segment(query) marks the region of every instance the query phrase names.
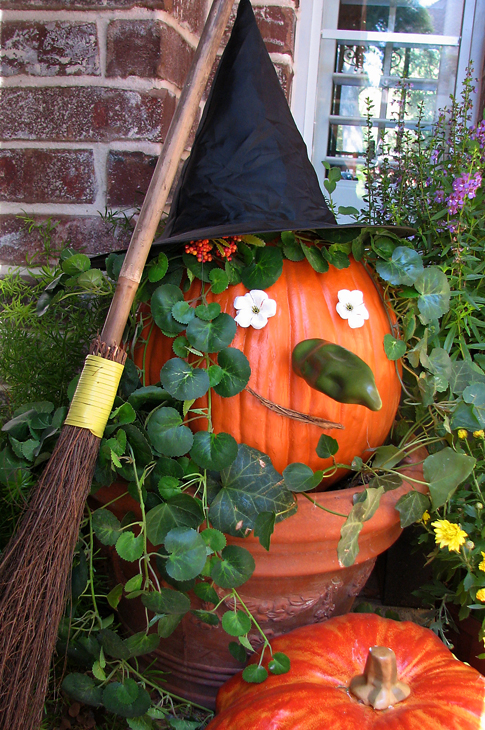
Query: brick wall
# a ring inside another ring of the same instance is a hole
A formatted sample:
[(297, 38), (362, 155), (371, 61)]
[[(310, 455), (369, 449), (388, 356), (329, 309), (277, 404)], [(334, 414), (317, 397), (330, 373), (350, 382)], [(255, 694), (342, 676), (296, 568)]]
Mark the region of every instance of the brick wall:
[[(0, 0), (0, 264), (24, 264), (26, 254), (32, 255), (41, 245), (35, 234), (29, 234), (18, 216), (24, 212), (38, 221), (48, 217), (59, 221), (54, 238), (55, 245), (68, 242), (75, 248), (91, 253), (123, 247), (130, 235), (119, 230), (114, 235), (98, 211), (126, 209), (129, 213), (143, 198), (163, 143), (210, 4), (210, 0), (101, 0)], [(297, 0), (252, 0), (260, 29), (286, 93), (290, 93)]]

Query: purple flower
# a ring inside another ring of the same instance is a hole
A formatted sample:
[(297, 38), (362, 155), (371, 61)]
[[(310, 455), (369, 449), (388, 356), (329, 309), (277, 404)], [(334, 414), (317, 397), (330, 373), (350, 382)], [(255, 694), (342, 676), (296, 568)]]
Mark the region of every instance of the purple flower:
[(447, 199), (448, 212), (452, 215), (456, 214), (464, 206), (466, 198), (475, 198), (477, 189), (480, 187), (482, 180), (481, 172), (477, 172), (473, 175), (470, 173), (464, 173), (453, 181), (453, 192)]
[(478, 125), (471, 130), (470, 135), (471, 139), (479, 140), (479, 145), (482, 149), (485, 145), (485, 120), (482, 120)]
[(437, 190), (435, 193), (434, 197), (434, 201), (438, 203), (443, 203), (445, 199), (444, 191), (442, 190)]
[(434, 149), (431, 154), (430, 158), (430, 162), (435, 165), (437, 161), (440, 153), (440, 150), (438, 149)]

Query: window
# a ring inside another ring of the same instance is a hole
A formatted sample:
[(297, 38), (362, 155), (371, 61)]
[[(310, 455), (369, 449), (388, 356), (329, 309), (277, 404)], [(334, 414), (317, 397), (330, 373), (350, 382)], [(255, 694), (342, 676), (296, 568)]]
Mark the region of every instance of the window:
[(324, 162), (340, 167), (344, 181), (337, 186), (335, 197), (336, 204), (360, 207), (362, 191), (357, 182), (357, 171), (363, 160), (365, 132), (368, 98), (372, 103), (373, 133), (376, 145), (383, 131), (394, 127), (403, 81), (409, 86), (405, 125), (412, 128), (416, 123), (420, 106), (424, 122), (429, 125), (435, 120), (439, 109), (448, 105), (450, 95), (460, 90), (460, 83), (470, 60), (474, 63), (476, 76), (481, 71), (483, 51), (483, 28), (485, 24), (485, 2), (477, 0), (302, 0), (296, 58), (296, 69), (292, 105), (295, 119), (303, 136), (321, 183), (325, 174)]

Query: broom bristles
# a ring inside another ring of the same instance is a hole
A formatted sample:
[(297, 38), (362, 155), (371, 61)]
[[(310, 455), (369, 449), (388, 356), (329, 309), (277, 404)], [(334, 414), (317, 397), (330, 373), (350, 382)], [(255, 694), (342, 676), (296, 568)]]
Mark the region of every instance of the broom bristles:
[[(49, 675), (51, 658), (55, 648), (59, 623), (63, 614), (74, 549), (77, 540), (85, 502), (89, 492), (101, 440), (88, 430), (66, 425), (62, 429), (58, 442), (43, 474), (35, 489), (29, 505), (16, 534), (7, 546), (0, 569), (0, 730), (36, 730), (41, 722)], [(122, 350), (111, 352), (98, 344), (96, 354), (123, 362), (126, 356)]]

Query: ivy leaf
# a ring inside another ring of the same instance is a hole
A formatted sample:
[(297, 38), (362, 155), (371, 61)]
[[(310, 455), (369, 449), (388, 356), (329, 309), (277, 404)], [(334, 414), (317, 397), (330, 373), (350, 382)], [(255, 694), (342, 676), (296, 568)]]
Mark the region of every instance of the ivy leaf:
[(106, 628), (101, 630), (96, 638), (103, 648), (105, 654), (116, 659), (128, 659), (130, 655), (128, 650), (123, 640), (118, 634), (111, 630)]
[(236, 536), (244, 536), (247, 530), (253, 529), (257, 515), (262, 512), (286, 513), (295, 505), (293, 495), (286, 487), (282, 476), (274, 469), (268, 456), (257, 450), (242, 444), (238, 448), (238, 454), (230, 467), (221, 472), (222, 487), (210, 505), (209, 516), (212, 525), (223, 532)]
[(141, 656), (150, 653), (158, 648), (160, 641), (160, 637), (156, 634), (147, 634), (143, 631), (134, 634), (124, 640), (125, 645), (130, 653), (130, 657)]
[(88, 256), (82, 253), (78, 253), (73, 255), (61, 262), (62, 271), (70, 276), (75, 276), (89, 270), (92, 265)]
[(425, 511), (429, 508), (430, 502), (429, 498), (425, 495), (413, 490), (402, 496), (397, 502), (395, 506), (396, 510), (400, 513), (400, 524), (403, 529), (421, 519)]
[(262, 512), (257, 515), (254, 526), (254, 536), (258, 538), (261, 545), (269, 552), (270, 547), (270, 543), (276, 521), (276, 514), (273, 512)]
[(152, 591), (145, 593), (141, 596), (141, 601), (146, 608), (156, 614), (179, 615), (185, 615), (190, 609), (190, 599), (182, 592), (167, 588), (161, 588), (160, 591)]
[(394, 338), (391, 334), (385, 334), (384, 337), (384, 350), (386, 355), (389, 360), (394, 361), (402, 358), (406, 351), (406, 343), (402, 340)]
[(427, 457), (423, 464), (423, 469), (424, 479), (429, 483), (429, 487), (433, 510), (442, 506), (453, 494), (457, 488), (471, 473), (476, 463), (476, 459), (470, 456), (463, 454), (459, 454), (450, 447), (446, 447), (440, 451)]
[(204, 321), (197, 317), (191, 321), (186, 330), (186, 336), (192, 346), (201, 351), (208, 353), (217, 352), (229, 346), (235, 336), (237, 327), (235, 320), (229, 315), (225, 313), (221, 313), (213, 321)]
[(238, 610), (236, 612), (228, 611), (223, 614), (221, 624), (222, 622), (222, 628), (230, 635), (236, 637), (247, 634), (251, 628), (251, 621), (247, 614), (244, 611)]
[(185, 300), (177, 301), (173, 306), (171, 312), (173, 317), (178, 323), (186, 325), (194, 318), (195, 314), (194, 308), (189, 305)]
[(220, 559), (215, 559), (211, 565), (211, 577), (216, 584), (222, 588), (235, 588), (246, 582), (254, 572), (255, 566), (254, 558), (247, 550), (239, 546), (231, 545), (227, 545), (222, 552)]
[(190, 451), (193, 443), (193, 435), (189, 428), (183, 425), (183, 420), (178, 411), (172, 408), (164, 407), (157, 410), (150, 417), (147, 426), (147, 432), (152, 444), (157, 451), (163, 455), (171, 457), (182, 456)]
[(194, 400), (206, 394), (210, 386), (208, 373), (204, 369), (193, 367), (182, 359), (178, 358), (172, 358), (165, 363), (162, 368), (160, 374), (161, 383), (165, 390), (174, 398), (180, 400)]
[(323, 477), (323, 472), (320, 470), (314, 473), (312, 469), (303, 463), (291, 463), (283, 472), (285, 484), (290, 491), (295, 492), (305, 492), (314, 489), (321, 481)]
[(157, 629), (158, 635), (162, 638), (168, 638), (175, 630), (182, 620), (183, 616), (179, 614), (172, 614), (163, 616), (159, 619)]
[(268, 664), (268, 668), (271, 673), (277, 675), (284, 674), (290, 671), (291, 665), (289, 657), (285, 654), (281, 652), (275, 652), (272, 657)]
[(394, 445), (386, 445), (376, 448), (374, 458), (372, 464), (374, 469), (382, 468), (391, 469), (402, 461), (405, 456), (405, 451)]
[(136, 411), (141, 409), (144, 405), (151, 404), (156, 405), (169, 399), (169, 395), (165, 390), (158, 386), (154, 385), (141, 387), (134, 391), (128, 398), (128, 402)]
[(452, 369), (452, 362), (448, 352), (442, 348), (434, 348), (429, 355), (429, 370), (433, 373), (437, 392), (445, 392), (448, 388), (448, 383), (451, 377)]
[(215, 590), (209, 583), (203, 582), (198, 582), (194, 587), (194, 592), (196, 596), (206, 603), (211, 603), (215, 605), (219, 603), (219, 598)]
[(92, 525), (96, 536), (102, 544), (111, 546), (115, 545), (121, 534), (121, 526), (120, 522), (113, 513), (106, 509), (99, 509), (92, 513)]
[(376, 263), (376, 269), (381, 278), (393, 285), (403, 285), (412, 286), (418, 276), (423, 270), (423, 263), (421, 257), (418, 252), (411, 248), (403, 246), (397, 246), (393, 251), (390, 260)]
[(281, 239), (283, 246), (283, 252), (286, 259), (296, 262), (301, 261), (306, 257), (299, 242), (292, 231), (281, 232)]
[(312, 267), (317, 273), (323, 273), (327, 272), (329, 268), (329, 264), (322, 252), (315, 246), (308, 246), (305, 244), (301, 243), (302, 250), (305, 257)]
[(207, 558), (207, 554), (205, 542), (197, 531), (191, 528), (184, 528), (178, 527), (171, 530), (167, 535), (164, 542), (165, 549), (170, 554), (166, 562), (166, 570), (169, 576), (178, 581), (185, 581), (190, 580), (200, 574), (205, 564)]
[[(150, 696), (146, 690), (138, 686), (135, 681), (128, 677), (124, 681), (124, 683), (114, 682), (110, 682), (103, 691), (103, 704), (107, 710), (119, 716), (126, 718), (132, 718), (141, 716), (151, 707), (151, 700)], [(133, 696), (135, 691), (133, 685), (136, 687), (136, 694), (133, 700), (127, 701)]]
[(323, 434), (319, 439), (316, 449), (316, 453), (320, 458), (325, 459), (330, 457), (334, 455), (338, 452), (339, 445), (337, 440), (327, 435)]
[(66, 676), (62, 683), (62, 688), (70, 698), (83, 704), (97, 707), (103, 705), (103, 692), (101, 687), (97, 686), (93, 679), (86, 674), (76, 673), (71, 673)]
[(226, 433), (217, 434), (200, 431), (195, 434), (193, 446), (190, 452), (190, 456), (198, 465), (204, 469), (219, 471), (230, 466), (237, 456), (238, 450), (238, 445), (234, 437)]
[(194, 609), (190, 612), (195, 616), (201, 621), (211, 626), (218, 626), (219, 622), (219, 618), (216, 614), (209, 611), (197, 609)]
[(357, 555), (359, 551), (358, 538), (364, 522), (370, 519), (376, 511), (379, 505), (380, 499), (384, 491), (383, 486), (376, 489), (365, 489), (360, 496), (360, 500), (352, 508), (346, 520), (341, 529), (341, 536), (338, 545), (337, 551), (339, 563), (342, 567), (348, 567), (354, 564)]
[(446, 275), (436, 266), (430, 266), (425, 269), (419, 274), (415, 280), (414, 285), (416, 289), (421, 295), (417, 302), (421, 320), (423, 324), (427, 324), (433, 320), (438, 319), (449, 310), (450, 290), (448, 279)]
[(207, 371), (209, 376), (210, 387), (214, 387), (218, 385), (221, 381), (223, 376), (223, 372), (222, 368), (218, 365), (210, 365)]
[(261, 683), (265, 681), (268, 677), (268, 673), (266, 669), (262, 666), (250, 664), (243, 670), (242, 676), (245, 681), (251, 683)]
[(463, 360), (451, 361), (451, 372), (449, 380), (450, 388), (454, 394), (461, 395), (467, 386), (475, 382), (480, 382), (485, 383), (485, 373), (475, 363)]
[(215, 294), (221, 293), (227, 289), (229, 285), (229, 278), (226, 272), (218, 268), (212, 270), (209, 275), (209, 280), (210, 278), (212, 292)]
[(236, 642), (230, 642), (228, 646), (229, 651), (235, 660), (242, 664), (246, 664), (247, 656), (246, 651), (242, 645)]
[(144, 542), (142, 533), (136, 537), (132, 531), (125, 531), (118, 539), (115, 547), (118, 554), (121, 558), (127, 561), (132, 562), (139, 560), (143, 554), (144, 548)]
[(148, 266), (148, 278), (150, 282), (155, 283), (161, 280), (166, 274), (168, 269), (169, 263), (168, 257), (164, 252), (160, 252), (156, 260), (152, 261)]
[(183, 294), (179, 287), (172, 284), (165, 284), (157, 288), (153, 293), (151, 299), (151, 311), (154, 321), (166, 336), (175, 336), (185, 329), (185, 325), (180, 323), (175, 320), (172, 314), (172, 309), (175, 304), (183, 301)]
[(244, 285), (249, 290), (256, 289), (265, 290), (275, 283), (281, 275), (283, 266), (283, 258), (281, 250), (275, 247), (266, 247), (262, 248), (258, 248), (255, 252), (253, 261), (241, 271), (241, 278)]
[(154, 545), (159, 545), (163, 543), (168, 533), (175, 527), (187, 527), (196, 529), (204, 521), (204, 514), (200, 500), (194, 498), (186, 494), (180, 494), (175, 496), (166, 502), (158, 505), (149, 511), (146, 516), (147, 524), (147, 538)]
[(230, 397), (235, 395), (242, 391), (246, 386), (249, 380), (251, 374), (251, 370), (249, 362), (245, 355), (239, 350), (235, 348), (224, 348), (218, 354), (218, 364), (221, 370), (221, 376), (219, 382), (213, 386), (216, 393), (223, 397)]
[(453, 412), (450, 425), (452, 430), (455, 430), (459, 428), (463, 428), (472, 432), (480, 429), (480, 424), (475, 414), (473, 405), (460, 401)]
[(218, 317), (221, 312), (221, 308), (220, 304), (216, 302), (213, 302), (206, 305), (200, 305), (195, 308), (195, 313), (198, 318), (204, 321), (211, 321)]
[(481, 430), (485, 428), (485, 383), (479, 382), (468, 386), (463, 392), (463, 400), (467, 403), (473, 405), (473, 412), (479, 422)]

